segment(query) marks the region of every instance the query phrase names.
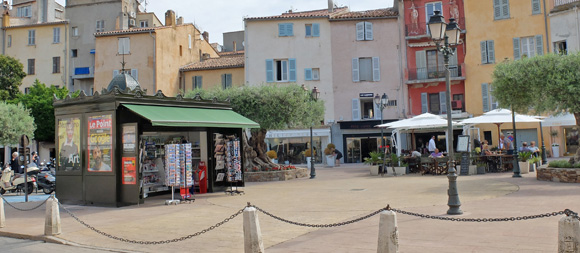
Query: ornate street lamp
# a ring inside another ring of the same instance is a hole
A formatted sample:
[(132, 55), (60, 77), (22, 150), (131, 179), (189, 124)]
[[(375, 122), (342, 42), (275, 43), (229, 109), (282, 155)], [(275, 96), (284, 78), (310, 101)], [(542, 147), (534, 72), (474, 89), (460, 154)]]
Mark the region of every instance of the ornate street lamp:
[[(311, 124), (310, 129), (310, 145), (311, 157), (310, 164), (311, 168), (310, 179), (314, 179), (316, 175), (315, 171), (314, 162), (314, 155), (313, 136), (313, 129)], [(312, 90), (311, 95), (311, 99), (316, 102), (319, 99), (320, 95), (320, 91), (316, 88), (318, 87), (314, 87)], [(305, 87), (303, 84), (303, 88), (305, 89)]]
[(461, 30), (453, 18), (451, 18), (449, 24), (445, 23), (445, 19), (440, 13), (440, 11), (434, 11), (434, 15), (430, 17), (428, 25), (431, 38), (436, 44), (437, 48), (444, 56), (444, 61), (446, 77), (446, 100), (448, 127), (447, 129), (448, 135), (447, 141), (449, 160), (448, 178), (449, 182), (448, 197), (448, 204), (449, 208), (446, 214), (462, 214), (463, 212), (460, 208), (461, 205), (458, 194), (456, 181), (457, 177), (454, 158), (453, 133), (451, 110), (451, 99), (450, 82), (449, 57), (455, 53), (455, 49), (458, 44)]
[[(376, 105), (380, 110), (381, 125), (382, 123), (383, 125), (383, 112), (384, 108), (388, 105), (388, 97), (385, 92), (381, 97), (378, 92), (374, 98), (374, 101)], [(386, 154), (385, 156), (386, 148), (385, 146), (383, 129), (381, 126), (381, 140), (380, 149), (378, 150), (382, 150), (383, 157), (382, 170), (382, 174), (380, 175), (384, 176), (385, 171), (386, 173), (386, 168), (385, 164)]]

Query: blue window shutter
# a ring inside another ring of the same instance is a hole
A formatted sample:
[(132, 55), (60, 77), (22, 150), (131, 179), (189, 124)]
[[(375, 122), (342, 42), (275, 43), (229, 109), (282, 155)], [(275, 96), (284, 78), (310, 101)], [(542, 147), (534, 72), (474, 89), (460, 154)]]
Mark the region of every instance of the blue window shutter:
[(484, 64), (488, 63), (487, 57), (488, 57), (487, 49), (487, 45), (486, 41), (481, 41), (480, 43), (481, 59), (481, 63)]
[(380, 61), (379, 57), (373, 57), (372, 60), (372, 65), (373, 71), (372, 78), (373, 76), (373, 81), (380, 81)]
[(286, 24), (286, 36), (294, 36), (293, 31), (293, 23), (290, 23)]
[(365, 40), (373, 40), (373, 26), (371, 22), (364, 22), (365, 28)]
[(446, 98), (446, 92), (441, 92), (439, 93), (440, 107), (440, 112), (441, 114), (445, 114), (447, 113)]
[(500, 0), (495, 0), (493, 1), (494, 15), (494, 19), (501, 19), (502, 17), (501, 7), (501, 3)]
[(494, 42), (493, 40), (489, 40), (488, 42), (487, 40), (487, 45), (488, 63), (495, 63), (495, 51)]
[(513, 46), (514, 60), (519, 60), (521, 58), (520, 43), (520, 38), (513, 38)]
[(227, 88), (231, 88), (232, 86), (232, 74), (226, 74), (226, 84)]
[(202, 89), (203, 85), (202, 87), (203, 80), (202, 76), (198, 76), (198, 78), (197, 76), (198, 80), (197, 84), (199, 89)]
[(541, 35), (537, 35), (535, 36), (536, 44), (535, 42), (536, 48), (536, 55), (543, 55), (543, 36)]
[(296, 82), (296, 59), (292, 58), (290, 59), (289, 60), (289, 82)]
[(359, 59), (357, 58), (353, 58), (352, 61), (352, 78), (353, 82), (358, 82), (360, 81), (359, 70)]
[(532, 0), (532, 14), (541, 14), (540, 0)]
[(421, 112), (423, 113), (427, 113), (428, 111), (428, 104), (427, 93), (421, 93)]
[(427, 72), (426, 55), (426, 51), (422, 50), (421, 51), (417, 51), (415, 52), (416, 56), (416, 68), (417, 80), (423, 80), (427, 79)]
[(274, 63), (273, 59), (267, 59), (266, 62), (266, 80), (268, 83), (273, 82), (274, 82)]
[(286, 36), (286, 30), (285, 32), (286, 25), (284, 24), (278, 24), (279, 28), (278, 26), (279, 30), (279, 35), (277, 36)]
[(501, 0), (502, 2), (502, 18), (506, 19), (510, 17), (509, 10), (509, 0)]
[(312, 36), (315, 37), (319, 37), (320, 35), (320, 24), (316, 23), (314, 23), (313, 25), (312, 23), (313, 32)]
[(222, 74), (221, 77), (221, 79), (222, 89), (226, 89), (226, 74)]
[(312, 80), (312, 70), (311, 68), (307, 68), (304, 70), (305, 72), (304, 71), (305, 75), (305, 80), (308, 81)]
[(355, 121), (360, 120), (360, 103), (358, 98), (354, 98), (356, 99), (352, 99), (352, 120)]
[(486, 83), (482, 83), (481, 88), (482, 86), (482, 98), (483, 108), (483, 112), (487, 112), (490, 110), (489, 107), (489, 99), (488, 88), (488, 84)]

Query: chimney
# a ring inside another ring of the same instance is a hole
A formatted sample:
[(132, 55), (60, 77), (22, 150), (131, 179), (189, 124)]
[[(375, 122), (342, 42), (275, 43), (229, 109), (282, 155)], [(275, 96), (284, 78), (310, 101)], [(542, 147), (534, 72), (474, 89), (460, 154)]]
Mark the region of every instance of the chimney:
[(165, 26), (175, 26), (176, 20), (176, 16), (174, 11), (172, 10), (168, 10), (165, 14)]
[(210, 58), (210, 54), (208, 53), (203, 53), (202, 56), (202, 61), (204, 61)]
[(180, 16), (177, 20), (177, 25), (182, 25), (183, 24), (183, 20), (184, 20), (182, 16)]
[(233, 41), (233, 51), (234, 53), (237, 52), (237, 48), (236, 41)]
[(334, 11), (334, 5), (333, 0), (328, 0), (328, 12), (331, 13)]
[(205, 30), (202, 34), (204, 40), (209, 43), (209, 33), (206, 31)]

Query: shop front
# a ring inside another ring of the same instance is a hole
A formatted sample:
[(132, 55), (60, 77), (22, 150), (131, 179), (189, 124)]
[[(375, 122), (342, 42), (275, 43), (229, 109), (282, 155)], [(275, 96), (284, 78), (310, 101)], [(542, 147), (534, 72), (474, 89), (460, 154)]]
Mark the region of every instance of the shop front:
[(186, 99), (180, 97), (166, 97), (160, 92), (153, 96), (146, 95), (138, 87), (134, 90), (120, 91), (116, 86), (100, 95), (88, 96), (82, 95), (73, 99), (68, 98), (55, 101), (57, 164), (57, 196), (61, 202), (71, 204), (106, 206), (121, 206), (142, 203), (149, 195), (159, 192), (183, 189), (181, 193), (186, 195), (192, 192), (214, 192), (224, 190), (228, 187), (244, 185), (243, 176), (242, 132), (244, 128), (257, 128), (258, 124), (232, 111), (228, 103), (214, 100)]
[[(265, 141), (269, 150), (275, 150), (277, 155), (277, 160), (279, 164), (307, 164), (304, 152), (311, 146), (310, 141), (310, 133), (309, 129), (296, 129), (294, 130), (270, 130), (267, 132)], [(318, 128), (312, 130), (312, 140), (315, 153), (315, 163), (320, 163), (324, 160), (322, 159), (323, 151), (331, 140), (330, 128)]]
[[(362, 163), (365, 157), (369, 157), (369, 152), (380, 151), (381, 141), (381, 129), (374, 126), (381, 124), (381, 120), (366, 120), (364, 121), (342, 121), (333, 127), (333, 131), (338, 133), (336, 137), (333, 140), (337, 148), (339, 148), (343, 151), (344, 157), (344, 163)], [(391, 129), (383, 129), (383, 137), (385, 144), (389, 151), (393, 148), (391, 137)], [(396, 120), (384, 120), (383, 123), (392, 122)]]

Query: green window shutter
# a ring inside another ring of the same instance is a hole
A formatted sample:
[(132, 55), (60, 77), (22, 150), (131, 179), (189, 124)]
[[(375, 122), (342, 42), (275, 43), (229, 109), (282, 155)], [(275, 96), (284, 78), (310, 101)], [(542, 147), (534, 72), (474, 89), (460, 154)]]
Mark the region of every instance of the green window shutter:
[(481, 88), (482, 86), (482, 98), (483, 108), (483, 112), (487, 112), (490, 110), (489, 107), (489, 99), (488, 88), (488, 84), (486, 83), (482, 83)]
[(532, 14), (541, 14), (541, 11), (540, 0), (532, 0)]
[(493, 1), (494, 15), (494, 19), (500, 19), (502, 18), (501, 11), (501, 0), (495, 0)]
[(274, 63), (273, 59), (267, 59), (266, 62), (266, 80), (268, 83), (273, 82), (274, 82)]
[(313, 32), (312, 35), (314, 37), (319, 37), (320, 35), (320, 24), (316, 23), (315, 23), (313, 24), (312, 25)]
[(352, 61), (352, 78), (353, 82), (358, 82), (360, 81), (359, 70), (359, 59), (357, 58), (353, 58)]
[(520, 43), (520, 38), (513, 38), (513, 48), (514, 60), (519, 60), (521, 58)]
[(447, 113), (446, 98), (446, 92), (439, 92), (440, 108), (440, 110), (441, 114), (445, 114)]
[(423, 50), (419, 51), (417, 51), (415, 52), (416, 56), (416, 67), (417, 79), (419, 80), (423, 80), (427, 79), (427, 71), (426, 56), (426, 52)]
[(535, 36), (536, 44), (535, 42), (536, 48), (536, 55), (543, 55), (543, 36), (541, 35), (537, 35)]
[(312, 70), (311, 68), (307, 68), (304, 70), (305, 76), (305, 80), (308, 81), (312, 80)]
[(296, 74), (296, 59), (292, 58), (288, 60), (289, 64), (289, 82), (296, 82), (297, 75)]
[(487, 45), (486, 41), (481, 41), (480, 43), (481, 59), (481, 63), (484, 64), (488, 63), (487, 57), (488, 57), (487, 49)]
[(421, 113), (427, 113), (428, 111), (428, 102), (427, 93), (421, 93)]
[(488, 42), (487, 40), (487, 53), (488, 63), (495, 63), (495, 51), (494, 42), (493, 40), (489, 40)]

